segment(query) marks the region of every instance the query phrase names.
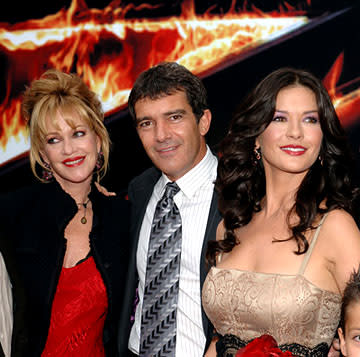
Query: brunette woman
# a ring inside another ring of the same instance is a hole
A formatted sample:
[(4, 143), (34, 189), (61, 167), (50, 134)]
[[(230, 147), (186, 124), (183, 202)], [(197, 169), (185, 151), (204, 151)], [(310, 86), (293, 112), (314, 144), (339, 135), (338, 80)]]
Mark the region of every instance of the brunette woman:
[[(358, 194), (351, 180), (351, 157), (345, 135), (328, 94), (321, 82), (309, 72), (290, 68), (283, 68), (273, 72), (260, 82), (244, 103), (233, 119), (228, 133), (223, 142), (216, 186), (218, 190), (220, 210), (224, 218), (218, 227), (217, 240), (209, 245), (208, 258), (213, 264), (205, 281), (203, 291), (203, 305), (219, 336), (216, 348), (218, 356), (232, 356), (250, 341), (265, 334), (272, 335), (283, 351), (290, 350), (295, 356), (327, 356), (329, 349), (339, 322), (342, 292), (351, 273), (360, 261), (360, 233), (352, 216), (354, 201)], [(207, 356), (215, 355), (215, 341), (208, 351)]]

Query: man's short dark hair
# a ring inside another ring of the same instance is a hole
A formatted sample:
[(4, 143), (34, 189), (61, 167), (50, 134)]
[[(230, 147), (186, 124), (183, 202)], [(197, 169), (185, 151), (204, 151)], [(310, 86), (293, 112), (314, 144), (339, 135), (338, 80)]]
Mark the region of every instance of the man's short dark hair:
[(204, 115), (204, 110), (208, 108), (207, 101), (207, 93), (202, 81), (185, 67), (175, 62), (163, 62), (141, 73), (135, 82), (130, 94), (128, 102), (128, 107), (132, 118), (136, 121), (135, 105), (137, 101), (146, 98), (153, 100), (159, 99), (164, 96), (171, 95), (178, 91), (183, 91), (186, 95), (188, 102), (191, 107), (194, 114), (198, 121)]

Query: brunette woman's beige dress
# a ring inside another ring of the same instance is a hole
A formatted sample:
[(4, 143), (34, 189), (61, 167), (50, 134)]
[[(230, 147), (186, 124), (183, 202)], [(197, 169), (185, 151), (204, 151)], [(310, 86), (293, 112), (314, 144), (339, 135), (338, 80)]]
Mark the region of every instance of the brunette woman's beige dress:
[(232, 269), (211, 268), (204, 283), (202, 294), (202, 300), (204, 309), (220, 337), (217, 347), (218, 356), (235, 356), (237, 350), (245, 345), (250, 341), (264, 334), (269, 334), (275, 338), (282, 351), (289, 350), (296, 356), (307, 357), (326, 356), (330, 347), (339, 322), (341, 303), (341, 295), (321, 289), (310, 282), (303, 275), (317, 239), (325, 215), (315, 233), (308, 250), (305, 254), (299, 272), (295, 275), (259, 273)]

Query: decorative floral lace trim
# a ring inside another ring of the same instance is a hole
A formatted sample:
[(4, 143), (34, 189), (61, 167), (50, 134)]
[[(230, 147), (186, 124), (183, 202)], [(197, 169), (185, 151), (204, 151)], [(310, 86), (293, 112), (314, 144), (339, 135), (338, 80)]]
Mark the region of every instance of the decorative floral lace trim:
[[(225, 335), (223, 336), (219, 336), (220, 338), (216, 345), (217, 356), (222, 357), (234, 357), (239, 349), (245, 347), (250, 341), (244, 341), (236, 336), (232, 335)], [(313, 348), (306, 347), (296, 343), (290, 344), (284, 344), (279, 346), (281, 351), (290, 351), (294, 355), (300, 357), (325, 357), (328, 355), (329, 347), (326, 343), (321, 343)]]
[(230, 334), (242, 337), (246, 342), (260, 335), (267, 334), (273, 336), (279, 345), (293, 341), (304, 346), (314, 346), (321, 343), (331, 344), (334, 335), (340, 318), (341, 296), (325, 290), (320, 289), (300, 275), (289, 275), (258, 273), (215, 268), (213, 267), (209, 272), (204, 284), (202, 294), (202, 301), (205, 312), (220, 335)]

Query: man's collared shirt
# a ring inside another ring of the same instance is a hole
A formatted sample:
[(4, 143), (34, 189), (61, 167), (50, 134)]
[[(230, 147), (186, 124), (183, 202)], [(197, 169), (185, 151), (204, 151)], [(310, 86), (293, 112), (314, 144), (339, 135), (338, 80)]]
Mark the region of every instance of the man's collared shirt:
[[(180, 271), (179, 292), (177, 314), (176, 356), (203, 356), (206, 340), (203, 329), (201, 306), (200, 275), (200, 259), (214, 188), (217, 166), (217, 159), (208, 148), (206, 154), (199, 164), (192, 169), (177, 181), (180, 191), (175, 195), (174, 200), (180, 212), (182, 223), (182, 245)], [(139, 279), (138, 291), (139, 299), (135, 315), (135, 321), (131, 331), (129, 342), (129, 349), (135, 353), (139, 353), (141, 319), (141, 312), (144, 290), (144, 286), (146, 273), (147, 255), (151, 227), (156, 205), (164, 193), (166, 184), (170, 181), (163, 173), (155, 186), (144, 216), (140, 233), (137, 251), (137, 267)]]

